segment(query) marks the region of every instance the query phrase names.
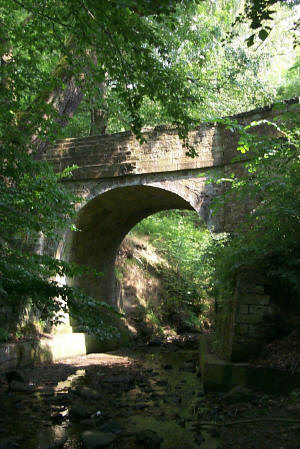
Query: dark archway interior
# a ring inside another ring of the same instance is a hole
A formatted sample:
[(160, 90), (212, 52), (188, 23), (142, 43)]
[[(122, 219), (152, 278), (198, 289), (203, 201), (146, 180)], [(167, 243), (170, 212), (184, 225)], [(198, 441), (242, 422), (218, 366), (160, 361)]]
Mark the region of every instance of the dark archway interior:
[(80, 210), (77, 222), (80, 232), (74, 232), (71, 239), (71, 245), (69, 253), (69, 260), (78, 263), (91, 267), (103, 273), (103, 276), (84, 275), (77, 279), (75, 284), (92, 296), (108, 302), (114, 305), (116, 296), (114, 267), (116, 254), (122, 241), (128, 232), (141, 220), (152, 214), (163, 210), (174, 209), (186, 209), (193, 210), (192, 206), (180, 196), (172, 192), (160, 188), (140, 185), (141, 186), (131, 186), (113, 189), (95, 198)]

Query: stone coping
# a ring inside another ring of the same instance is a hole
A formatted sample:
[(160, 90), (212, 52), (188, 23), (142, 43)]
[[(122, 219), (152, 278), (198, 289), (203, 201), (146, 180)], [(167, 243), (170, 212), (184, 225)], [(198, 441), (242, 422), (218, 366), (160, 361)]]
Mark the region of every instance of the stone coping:
[[(296, 105), (300, 103), (300, 97), (295, 97), (290, 99), (277, 101), (271, 104), (253, 109), (243, 112), (235, 114), (221, 117), (225, 119), (228, 118), (232, 119), (239, 118), (246, 118), (253, 115), (260, 114), (271, 111), (275, 104), (281, 103), (287, 107), (287, 108), (291, 105)], [(80, 141), (89, 142), (99, 138), (100, 137), (106, 137), (129, 136), (133, 136), (134, 134), (131, 130), (128, 130), (110, 134), (81, 137), (65, 138), (56, 140), (56, 145), (65, 142), (69, 142)], [(142, 134), (157, 131), (177, 130), (177, 126), (173, 124), (161, 124), (154, 127), (145, 127), (141, 129)], [(208, 122), (200, 122), (198, 126), (200, 126)], [(195, 130), (199, 127), (195, 126)]]

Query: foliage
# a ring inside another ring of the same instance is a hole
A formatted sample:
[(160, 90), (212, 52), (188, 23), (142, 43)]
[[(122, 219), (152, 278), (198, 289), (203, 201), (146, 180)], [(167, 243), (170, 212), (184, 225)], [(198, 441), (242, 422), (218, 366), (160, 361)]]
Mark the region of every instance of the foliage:
[(143, 312), (144, 315), (143, 320), (145, 320), (145, 323), (148, 328), (151, 327), (150, 332), (152, 332), (157, 335), (159, 335), (163, 334), (163, 325), (162, 320), (161, 320), (157, 311), (150, 307), (146, 307)]
[(7, 342), (9, 339), (9, 334), (7, 330), (1, 327), (0, 328), (0, 342)]
[(166, 211), (151, 216), (139, 223), (132, 231), (133, 233), (149, 235), (152, 243), (168, 262), (168, 266), (162, 264), (158, 269), (166, 295), (162, 300), (160, 313), (163, 321), (173, 325), (179, 330), (201, 326), (201, 322), (207, 318), (211, 304), (211, 297), (209, 283), (211, 269), (207, 262), (207, 253), (211, 239), (210, 232), (202, 227), (200, 219), (195, 212), (181, 211)]
[[(246, 0), (244, 9), (238, 16), (236, 19), (235, 24), (240, 23), (249, 23), (252, 31), (254, 31), (247, 39), (247, 44), (249, 47), (253, 46), (256, 40), (265, 41), (274, 27), (274, 16), (276, 12), (276, 6), (281, 5), (291, 8), (299, 4), (299, 0)], [(291, 30), (295, 31), (299, 30), (299, 22), (295, 22), (294, 26)], [(297, 42), (297, 38), (295, 35), (295, 45)]]
[[(228, 41), (227, 34), (232, 28), (232, 22), (241, 9), (241, 2), (234, 0), (220, 0), (216, 2), (210, 1), (201, 2), (194, 8), (177, 7), (172, 33), (168, 23), (161, 22), (157, 31), (164, 43), (168, 56), (168, 65), (173, 67), (186, 82), (189, 90), (189, 99), (185, 106), (192, 123), (196, 123), (204, 118), (238, 113), (273, 101), (276, 97), (276, 89), (282, 80), (281, 76), (292, 63), (294, 57), (292, 36), (286, 29), (292, 25), (295, 14), (283, 6), (276, 11), (276, 29), (266, 41), (254, 47), (247, 47), (245, 41), (251, 29), (244, 24), (235, 25), (233, 37)], [(122, 103), (112, 81), (108, 79), (106, 85), (108, 132), (118, 132), (130, 129), (130, 115)], [(159, 98), (150, 96), (145, 92), (140, 104), (139, 114), (144, 125), (152, 126), (173, 122), (172, 117), (164, 105), (168, 99), (161, 102)], [(63, 132), (63, 136), (82, 135), (89, 135), (90, 99), (85, 97), (77, 113)], [(151, 26), (155, 25), (155, 19), (147, 17), (147, 21)], [(103, 107), (99, 98), (98, 107)], [(280, 72), (278, 66), (282, 67)]]
[[(240, 133), (239, 150), (246, 155), (249, 151), (252, 159), (247, 163), (245, 176), (236, 176), (234, 172), (227, 178), (219, 181), (230, 183), (231, 187), (222, 199), (221, 206), (229, 202), (248, 202), (250, 209), (234, 232), (219, 244), (214, 246), (213, 255), (215, 288), (229, 286), (234, 282), (236, 274), (245, 269), (254, 269), (264, 274), (272, 280), (274, 297), (282, 295), (282, 299), (295, 301), (300, 299), (300, 279), (299, 275), (300, 245), (299, 235), (300, 213), (300, 170), (299, 119), (296, 112), (281, 115), (282, 122), (254, 122), (244, 129), (232, 122), (230, 126), (237, 127)], [(260, 125), (271, 127), (274, 132), (269, 135), (255, 135), (255, 129)], [(279, 111), (285, 106), (279, 103), (276, 107)]]
[[(186, 112), (193, 95), (183, 74), (178, 65), (171, 64), (170, 53), (175, 44), (166, 43), (164, 38), (166, 33), (172, 34), (179, 26), (178, 21), (176, 3), (168, 2), (163, 6), (128, 0), (121, 5), (105, 0), (97, 3), (89, 1), (76, 7), (73, 1), (67, 1), (62, 5), (56, 0), (47, 1), (47, 9), (42, 13), (38, 5), (31, 0), (23, 1), (21, 9), (19, 2), (13, 1), (10, 10), (3, 4), (3, 22), (10, 24), (9, 35), (10, 44), (14, 38), (22, 39), (18, 45), (15, 39), (13, 51), (17, 48), (23, 51), (28, 49), (27, 62), (41, 54), (49, 53), (48, 59), (54, 71), (47, 81), (44, 77), (44, 92), (52, 93), (53, 87), (58, 87), (72, 77), (85, 94), (87, 99), (97, 96), (98, 90), (97, 84), (107, 79), (111, 90), (117, 95), (119, 109), (127, 113), (129, 126), (139, 136), (142, 121), (139, 111), (142, 100), (145, 96), (158, 101), (174, 123), (178, 124), (183, 135), (190, 120)], [(181, 1), (181, 8), (188, 9), (195, 7), (196, 1)], [(65, 78), (53, 80), (53, 75), (57, 73), (56, 63), (59, 62), (59, 74)], [(11, 20), (21, 14), (23, 15), (23, 20)], [(41, 64), (37, 63), (36, 68), (43, 74)], [(39, 35), (39, 45), (32, 44)], [(34, 79), (41, 78), (41, 73), (36, 73)], [(32, 99), (34, 93), (34, 85), (30, 93)], [(24, 29), (24, 17), (27, 23)]]
[(278, 95), (280, 99), (285, 99), (294, 97), (299, 96), (300, 90), (300, 53), (298, 49), (297, 59), (295, 63), (289, 69), (284, 79), (284, 83), (278, 88)]

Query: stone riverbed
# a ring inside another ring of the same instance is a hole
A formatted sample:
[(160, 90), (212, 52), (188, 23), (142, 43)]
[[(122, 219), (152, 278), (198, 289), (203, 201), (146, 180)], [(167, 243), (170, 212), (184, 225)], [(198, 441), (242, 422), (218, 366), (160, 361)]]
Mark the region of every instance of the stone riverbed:
[(201, 426), (198, 418), (205, 403), (198, 363), (198, 350), (193, 341), (186, 340), (167, 344), (142, 345), (105, 354), (92, 354), (63, 360), (50, 365), (21, 370), (13, 379), (3, 379), (0, 385), (0, 449), (96, 449), (100, 448), (121, 449), (197, 449), (217, 449), (221, 447), (214, 429)]
[(100, 448), (119, 449), (300, 449), (300, 389), (283, 396), (267, 395), (259, 391), (249, 391), (238, 386), (228, 393), (208, 393), (204, 396), (198, 362), (199, 355), (197, 343), (188, 337), (170, 342), (155, 341), (150, 345), (140, 345), (104, 354), (93, 354), (65, 359), (52, 364), (18, 371), (0, 377), (0, 449), (96, 449)]

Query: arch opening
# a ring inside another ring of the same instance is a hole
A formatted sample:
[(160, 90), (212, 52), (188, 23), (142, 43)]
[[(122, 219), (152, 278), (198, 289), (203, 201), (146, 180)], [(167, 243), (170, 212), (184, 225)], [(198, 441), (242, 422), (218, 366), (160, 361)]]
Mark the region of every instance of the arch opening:
[(195, 211), (185, 210), (169, 210), (154, 214), (141, 221), (127, 234), (119, 248), (115, 266), (119, 290), (117, 298), (118, 308), (125, 314), (127, 322), (135, 334), (146, 341), (154, 336), (173, 338), (176, 334), (200, 332), (204, 326), (207, 330), (212, 324), (212, 312), (214, 308), (214, 300), (210, 286), (211, 267), (207, 255), (211, 248), (211, 233), (199, 216)]
[(85, 265), (102, 273), (101, 277), (90, 274), (85, 274), (75, 279), (72, 283), (80, 288), (86, 293), (95, 298), (106, 301), (110, 304), (117, 306), (118, 290), (115, 275), (115, 261), (118, 249), (124, 238), (135, 225), (148, 216), (164, 210), (177, 209), (195, 210), (189, 202), (178, 193), (167, 190), (162, 187), (140, 185), (135, 186), (117, 187), (97, 196), (82, 207), (78, 214), (77, 226), (80, 231), (71, 233), (67, 247), (63, 256), (68, 261)]

